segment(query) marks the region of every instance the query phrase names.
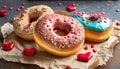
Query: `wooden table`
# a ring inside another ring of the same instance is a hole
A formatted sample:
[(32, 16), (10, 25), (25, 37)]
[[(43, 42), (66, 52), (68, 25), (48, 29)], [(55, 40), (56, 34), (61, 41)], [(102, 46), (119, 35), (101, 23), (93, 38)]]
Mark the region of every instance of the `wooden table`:
[[(22, 11), (16, 11), (16, 7), (17, 8), (21, 6), (21, 2), (25, 2), (26, 4), (25, 3), (25, 8), (29, 7), (34, 5), (45, 4), (53, 8), (53, 10), (65, 10), (66, 5), (70, 4), (71, 3), (76, 3), (78, 9), (82, 11), (85, 11), (89, 13), (93, 13), (105, 11), (107, 15), (113, 19), (113, 21), (117, 19), (120, 20), (120, 12), (116, 12), (114, 11), (118, 8), (120, 8), (120, 1), (112, 1), (114, 2), (106, 1), (42, 1), (24, 0), (0, 0), (0, 10), (4, 9), (1, 7), (4, 5), (8, 6), (7, 7), (7, 9), (9, 9), (8, 7), (13, 7), (14, 9), (12, 11), (8, 10), (8, 15), (7, 17), (0, 17), (0, 26), (1, 26), (6, 22), (11, 22), (13, 21), (13, 17), (17, 14), (18, 14)], [(119, 60), (120, 56), (119, 52), (120, 50), (120, 43), (114, 47), (114, 51), (113, 55), (114, 54), (113, 58), (110, 59), (107, 63), (107, 65), (103, 65), (103, 66), (96, 68), (99, 69), (120, 69), (120, 58)], [(1, 59), (0, 62), (0, 69), (42, 69), (39, 66), (35, 65), (23, 64), (19, 63), (9, 62), (6, 61)], [(57, 3), (60, 2), (62, 3), (62, 6), (57, 6)], [(0, 38), (2, 41), (2, 36), (0, 33)]]

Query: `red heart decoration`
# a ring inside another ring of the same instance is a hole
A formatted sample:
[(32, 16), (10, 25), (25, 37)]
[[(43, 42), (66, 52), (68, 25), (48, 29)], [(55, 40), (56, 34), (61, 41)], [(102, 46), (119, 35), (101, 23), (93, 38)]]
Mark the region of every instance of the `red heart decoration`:
[(14, 48), (15, 44), (14, 42), (7, 42), (9, 43), (2, 44), (2, 49), (6, 51), (12, 50)]
[(0, 12), (0, 16), (4, 16), (2, 17), (7, 16), (7, 10), (1, 10)]
[(75, 11), (77, 8), (78, 7), (71, 5), (69, 5), (66, 7), (68, 11)]
[(88, 62), (93, 56), (91, 52), (87, 52), (86, 54), (79, 54), (78, 53), (77, 58), (79, 61)]
[(36, 54), (36, 48), (32, 48), (30, 49), (26, 48), (23, 50), (23, 54), (26, 56), (32, 56)]

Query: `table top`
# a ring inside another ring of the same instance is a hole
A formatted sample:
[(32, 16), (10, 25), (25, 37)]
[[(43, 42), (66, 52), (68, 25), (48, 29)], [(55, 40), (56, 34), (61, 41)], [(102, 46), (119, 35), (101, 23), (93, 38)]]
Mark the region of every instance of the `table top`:
[[(44, 4), (50, 6), (52, 8), (53, 8), (54, 11), (61, 10), (66, 10), (66, 8), (65, 8), (68, 4), (75, 3), (77, 6), (77, 10), (84, 11), (90, 13), (102, 12), (103, 10), (113, 21), (116, 20), (120, 20), (120, 12), (115, 12), (117, 11), (115, 10), (119, 8), (120, 10), (120, 2), (119, 0), (117, 1), (50, 1), (44, 0), (46, 1), (42, 0), (44, 1), (38, 0), (35, 1), (31, 0), (3, 0), (5, 1), (1, 0), (0, 1), (0, 10), (3, 10), (2, 6), (3, 7), (5, 5), (7, 6), (8, 14), (6, 17), (0, 17), (0, 26), (4, 25), (3, 24), (7, 22), (11, 22), (12, 24), (13, 18), (16, 14), (18, 14), (23, 10), (25, 9), (20, 9), (20, 11), (16, 11), (16, 8), (20, 7), (22, 2), (23, 2), (27, 3), (25, 4), (25, 8), (36, 5)], [(120, 56), (119, 52), (120, 48), (120, 43), (118, 44), (114, 47), (113, 59), (112, 57), (107, 63), (107, 65), (104, 65), (97, 68), (98, 69), (120, 69), (120, 59), (119, 61)], [(36, 65), (25, 64), (10, 62), (0, 59), (0, 69), (9, 69), (7, 68), (12, 69), (43, 69), (38, 66)], [(63, 4), (60, 6), (56, 5), (59, 3), (57, 2), (61, 2)], [(2, 37), (1, 32), (0, 34), (0, 40), (2, 41), (3, 38)], [(9, 10), (10, 7), (13, 7), (13, 10)], [(72, 13), (74, 12), (69, 12)]]

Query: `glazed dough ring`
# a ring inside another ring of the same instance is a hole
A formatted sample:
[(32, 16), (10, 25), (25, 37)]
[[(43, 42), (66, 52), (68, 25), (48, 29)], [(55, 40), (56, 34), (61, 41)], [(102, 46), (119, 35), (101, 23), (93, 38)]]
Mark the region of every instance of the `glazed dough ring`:
[(20, 37), (26, 40), (34, 40), (33, 34), (33, 30), (34, 24), (36, 24), (38, 20), (40, 20), (43, 16), (47, 14), (54, 13), (52, 9), (48, 6), (44, 5), (37, 5), (39, 6), (35, 6), (25, 9), (22, 14), (18, 15), (14, 17), (14, 23), (13, 23), (15, 34)]

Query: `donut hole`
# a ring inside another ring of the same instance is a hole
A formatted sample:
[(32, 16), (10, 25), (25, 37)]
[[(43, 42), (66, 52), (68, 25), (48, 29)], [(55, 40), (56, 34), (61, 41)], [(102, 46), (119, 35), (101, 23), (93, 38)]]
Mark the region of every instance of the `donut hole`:
[(39, 17), (39, 15), (35, 14), (31, 15), (29, 17), (29, 23), (31, 23), (35, 21), (37, 21), (37, 20)]
[(90, 16), (88, 20), (91, 21), (97, 21), (99, 19), (93, 16), (91, 16), (91, 18)]
[(71, 26), (67, 23), (62, 24), (64, 23), (55, 23), (54, 28), (53, 27), (54, 33), (55, 33), (60, 36), (66, 36), (71, 30)]

